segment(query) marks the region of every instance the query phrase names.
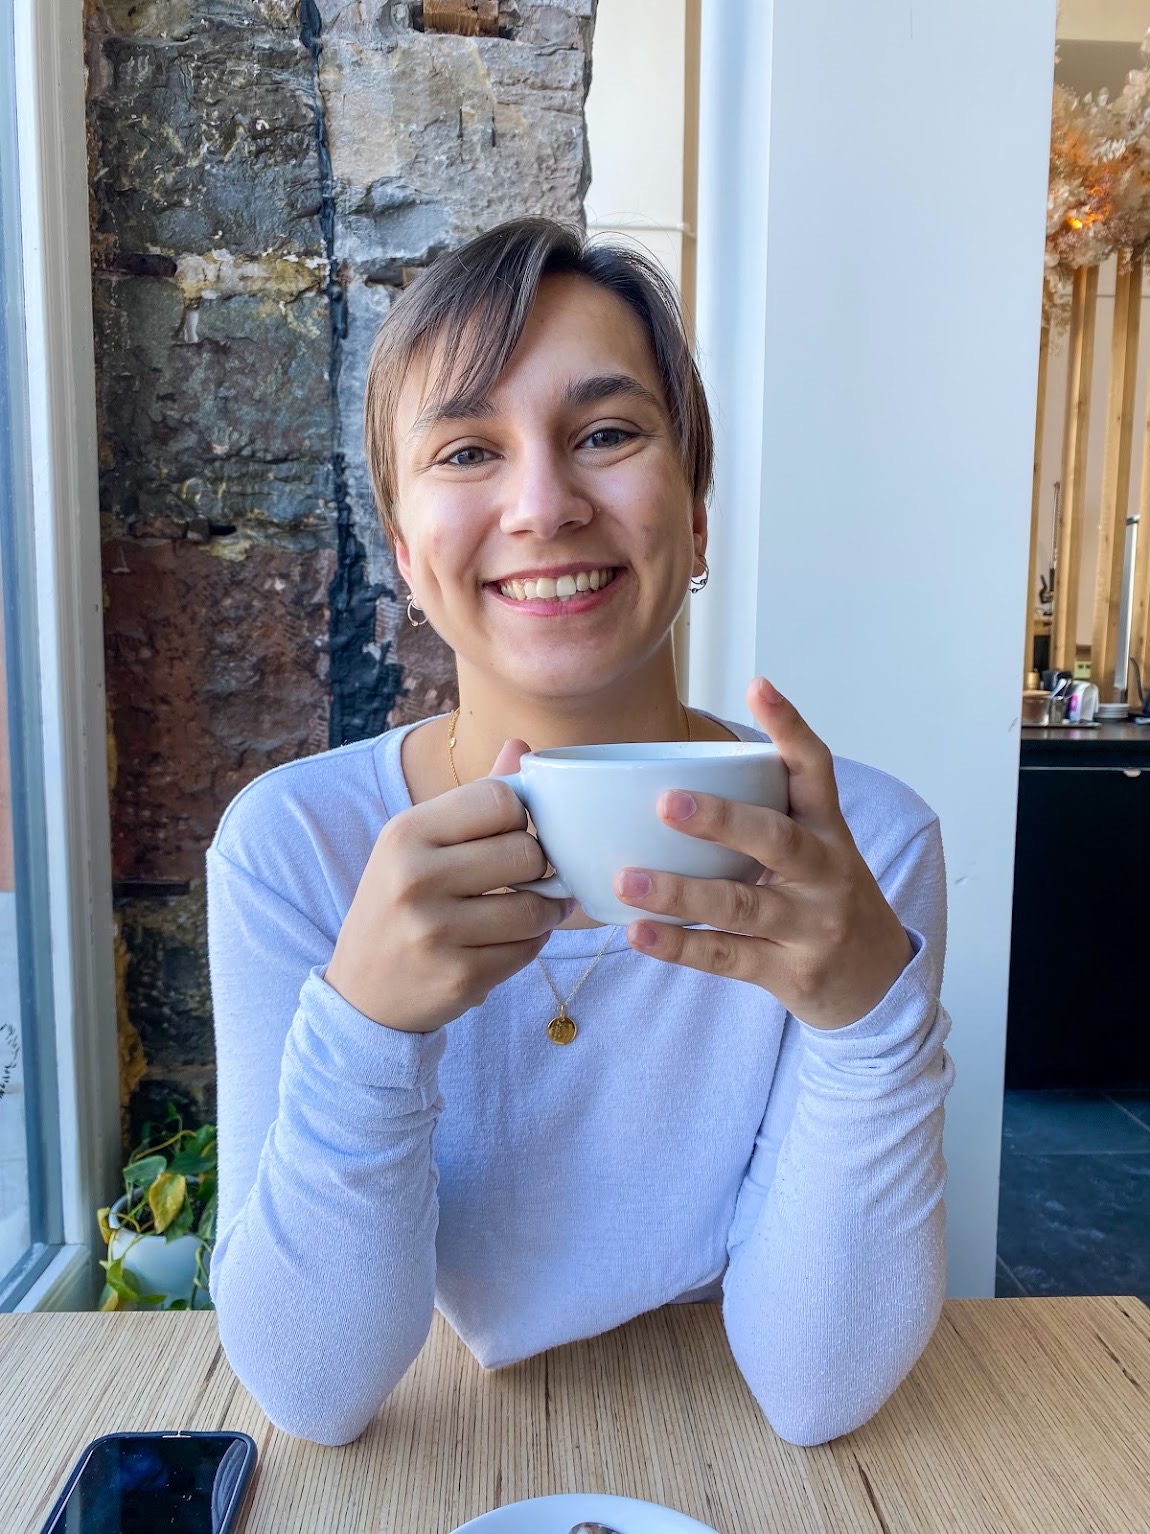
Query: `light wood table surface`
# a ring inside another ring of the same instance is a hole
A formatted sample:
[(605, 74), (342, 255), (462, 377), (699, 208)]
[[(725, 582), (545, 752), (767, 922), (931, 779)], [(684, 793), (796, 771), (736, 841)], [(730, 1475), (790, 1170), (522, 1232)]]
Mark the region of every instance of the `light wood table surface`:
[(865, 1428), (827, 1445), (802, 1450), (778, 1440), (762, 1418), (729, 1355), (718, 1306), (670, 1306), (592, 1341), (571, 1345), (501, 1371), (484, 1373), (438, 1315), (426, 1348), (363, 1438), (344, 1449), (309, 1445), (274, 1430), (237, 1382), (220, 1348), (213, 1313), (0, 1316), (0, 1522), (6, 1534), (37, 1534), (67, 1471), (88, 1439), (110, 1430), (237, 1428), (254, 1436), (261, 1456), (242, 1527), (246, 1534), (442, 1534), (495, 1505), (560, 1491), (608, 1491), (675, 1505), (724, 1534), (1112, 1534), (1150, 1532), (1150, 1310), (1133, 1298), (950, 1301), (927, 1352), (892, 1400)]

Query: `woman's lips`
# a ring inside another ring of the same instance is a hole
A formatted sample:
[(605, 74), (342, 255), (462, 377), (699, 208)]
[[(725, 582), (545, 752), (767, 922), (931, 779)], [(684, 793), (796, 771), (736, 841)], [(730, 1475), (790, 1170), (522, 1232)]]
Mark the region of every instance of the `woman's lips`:
[(489, 584), (487, 590), (502, 605), (519, 613), (542, 617), (576, 616), (602, 606), (611, 600), (616, 590), (626, 578), (629, 571), (624, 567), (617, 569), (614, 577), (605, 587), (566, 598), (518, 600), (504, 596), (497, 585)]

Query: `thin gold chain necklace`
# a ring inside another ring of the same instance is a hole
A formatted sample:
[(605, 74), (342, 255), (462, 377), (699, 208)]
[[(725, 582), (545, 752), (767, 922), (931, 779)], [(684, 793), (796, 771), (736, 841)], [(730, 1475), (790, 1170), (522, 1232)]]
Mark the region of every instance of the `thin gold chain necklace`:
[[(602, 946), (565, 1000), (560, 996), (540, 958), (536, 961), (559, 1007), (559, 1011), (547, 1024), (547, 1036), (557, 1045), (568, 1045), (575, 1039), (578, 1030), (576, 1023), (567, 1010), (581, 986), (604, 955), (618, 928), (612, 925)], [(457, 707), (451, 716), (448, 738), (448, 754), (452, 773), (456, 786), (462, 786), (454, 760), (454, 751), (456, 743), (456, 728), (462, 707)], [(693, 740), (690, 712), (681, 704), (686, 725), (688, 743)]]

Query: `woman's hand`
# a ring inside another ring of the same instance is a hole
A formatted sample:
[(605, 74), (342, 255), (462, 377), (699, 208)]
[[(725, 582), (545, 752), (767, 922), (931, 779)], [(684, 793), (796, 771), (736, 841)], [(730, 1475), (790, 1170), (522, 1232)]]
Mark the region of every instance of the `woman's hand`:
[[(537, 840), (527, 832), (527, 813), (507, 785), (487, 778), (472, 782), (404, 811), (385, 825), (376, 842), (338, 936), (324, 980), (360, 1012), (383, 1025), (406, 1032), (430, 1032), (483, 1002), (492, 989), (539, 956), (552, 930), (568, 915), (569, 903), (525, 892), (492, 893), (509, 885), (541, 878), (548, 867)], [(491, 773), (513, 773), (527, 747), (521, 740), (504, 744)]]
[(659, 801), (660, 818), (672, 828), (749, 854), (765, 867), (758, 884), (686, 877), (649, 870), (623, 869), (616, 875), (615, 892), (627, 903), (719, 929), (711, 932), (640, 920), (627, 929), (628, 942), (637, 950), (674, 963), (759, 985), (780, 1000), (791, 1014), (812, 1026), (833, 1031), (861, 1019), (881, 1001), (913, 956), (910, 940), (855, 844), (840, 807), (830, 750), (770, 684), (759, 678), (747, 691), (751, 711), (778, 749), (790, 775), (790, 815), (705, 794), (668, 793)]

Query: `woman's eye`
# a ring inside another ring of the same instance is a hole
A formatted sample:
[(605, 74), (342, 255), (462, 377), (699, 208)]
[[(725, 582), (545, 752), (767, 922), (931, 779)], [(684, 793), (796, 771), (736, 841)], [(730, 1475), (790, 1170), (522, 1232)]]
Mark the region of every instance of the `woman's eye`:
[(585, 444), (598, 448), (607, 449), (619, 446), (625, 441), (629, 440), (634, 434), (621, 428), (600, 428), (589, 434), (584, 440)]
[(477, 446), (466, 446), (457, 450), (441, 462), (458, 467), (470, 467), (482, 463), (485, 459), (487, 450)]

